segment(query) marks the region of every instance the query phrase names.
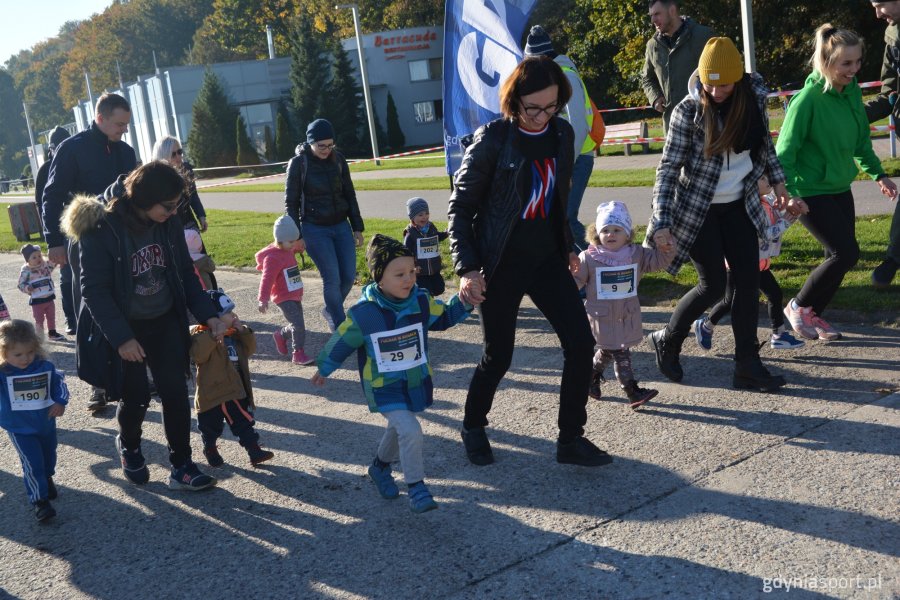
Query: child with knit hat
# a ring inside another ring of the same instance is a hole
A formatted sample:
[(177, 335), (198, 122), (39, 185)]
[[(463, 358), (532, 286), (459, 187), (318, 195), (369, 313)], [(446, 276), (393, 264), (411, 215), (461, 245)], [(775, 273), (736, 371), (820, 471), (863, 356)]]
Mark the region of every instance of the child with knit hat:
[(222, 343), (217, 342), (206, 325), (197, 325), (191, 328), (191, 357), (197, 368), (196, 377), (195, 405), (198, 424), (204, 446), (203, 453), (211, 467), (221, 467), (225, 462), (215, 444), (223, 432), (224, 422), (228, 423), (232, 433), (246, 451), (252, 465), (256, 466), (273, 458), (275, 454), (259, 446), (259, 435), (255, 430), (253, 391), (250, 378), (248, 358), (256, 352), (256, 341), (253, 331), (242, 322), (234, 312), (235, 303), (222, 289), (206, 291), (216, 308), (218, 317), (227, 327)]
[(428, 358), (428, 332), (445, 330), (464, 320), (472, 309), (461, 302), (456, 294), (446, 303), (435, 299), (425, 290), (416, 286), (416, 266), (413, 254), (399, 241), (376, 233), (367, 248), (366, 259), (373, 281), (363, 288), (360, 300), (347, 311), (347, 315), (317, 358), (318, 370), (311, 381), (319, 387), (352, 354), (362, 347), (359, 371), (363, 389), (371, 412), (380, 412), (387, 421), (387, 427), (368, 472), (382, 498), (393, 499), (399, 497), (399, 489), (391, 474), (391, 463), (399, 459), (407, 486), (410, 508), (418, 514), (438, 507), (424, 482), (423, 435), (416, 414), (433, 404), (432, 370)]
[(421, 288), (425, 289), (434, 297), (440, 296), (445, 290), (445, 283), (441, 273), (442, 263), (438, 244), (450, 235), (446, 232), (439, 232), (436, 227), (430, 220), (430, 214), (427, 202), (422, 197), (414, 197), (406, 201), (407, 211), (410, 222), (404, 230), (404, 243), (416, 260), (417, 274), (416, 284)]
[(288, 355), (287, 339), (291, 339), (292, 359), (293, 364), (310, 365), (315, 361), (304, 352), (306, 332), (301, 301), (303, 294), (303, 283), (295, 255), (303, 250), (299, 229), (293, 219), (287, 215), (282, 215), (276, 221), (273, 228), (274, 242), (257, 252), (255, 256), (257, 270), (262, 272), (258, 296), (258, 307), (260, 312), (265, 313), (271, 300), (279, 307), (289, 324), (272, 333), (278, 354)]
[(25, 260), (25, 264), (21, 268), (18, 283), (18, 289), (30, 296), (29, 301), (37, 330), (43, 332), (45, 319), (48, 331), (47, 338), (54, 341), (66, 341), (65, 337), (56, 331), (55, 327), (56, 323), (55, 318), (56, 314), (54, 286), (52, 274), (55, 265), (44, 259), (40, 247), (32, 244), (26, 244), (20, 250)]
[(639, 387), (632, 369), (630, 348), (642, 340), (642, 327), (637, 289), (641, 276), (645, 273), (666, 269), (674, 255), (674, 250), (648, 249), (632, 242), (633, 236), (632, 220), (625, 204), (617, 200), (598, 205), (596, 223), (589, 226), (585, 237), (589, 247), (579, 255), (580, 265), (574, 276), (579, 287), (586, 287), (585, 307), (596, 343), (592, 377), (589, 392), (590, 397), (600, 400), (605, 368), (612, 362), (616, 377), (628, 398), (630, 407), (635, 410), (657, 395), (659, 391)]

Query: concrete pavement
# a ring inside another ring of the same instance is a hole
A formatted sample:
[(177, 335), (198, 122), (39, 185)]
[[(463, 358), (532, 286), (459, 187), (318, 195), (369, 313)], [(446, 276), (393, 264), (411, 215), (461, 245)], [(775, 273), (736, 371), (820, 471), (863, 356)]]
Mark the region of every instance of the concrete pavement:
[[(0, 598), (468, 598), (762, 598), (784, 593), (801, 598), (895, 598), (900, 596), (900, 446), (900, 329), (855, 322), (836, 322), (847, 337), (838, 343), (813, 342), (794, 352), (762, 351), (765, 362), (788, 378), (789, 386), (779, 395), (730, 390), (732, 336), (726, 327), (718, 327), (712, 353), (702, 353), (690, 339), (684, 346), (685, 383), (662, 382), (645, 342), (634, 350), (634, 368), (642, 384), (660, 389), (660, 396), (641, 413), (630, 412), (617, 385), (604, 385), (605, 400), (589, 402), (587, 436), (616, 457), (612, 465), (597, 469), (558, 465), (553, 458), (561, 352), (544, 319), (528, 301), (522, 305), (513, 367), (498, 391), (488, 428), (498, 462), (488, 467), (473, 467), (466, 460), (458, 434), (468, 381), (481, 349), (477, 317), (432, 338), (431, 357), (435, 372), (436, 405), (423, 415), (427, 480), (441, 508), (421, 516), (410, 513), (405, 499), (382, 500), (364, 474), (383, 428), (383, 418), (368, 413), (350, 362), (320, 390), (309, 383), (312, 367), (295, 367), (276, 354), (270, 333), (281, 320), (277, 312), (255, 313), (256, 273), (222, 270), (216, 274), (258, 336), (259, 352), (251, 361), (262, 444), (277, 454), (265, 468), (254, 469), (229, 432), (219, 444), (227, 466), (209, 470), (219, 478), (219, 488), (201, 494), (167, 490), (166, 450), (157, 402), (148, 412), (143, 449), (152, 473), (149, 484), (135, 487), (124, 480), (113, 447), (116, 424), (111, 412), (93, 418), (84, 410), (87, 387), (71, 375), (72, 403), (59, 422), (58, 517), (44, 526), (34, 522), (25, 498), (18, 459), (5, 435), (0, 444)], [(318, 352), (326, 340), (319, 279), (305, 273), (308, 351)], [(15, 317), (31, 318), (24, 295), (13, 288), (21, 256), (0, 254), (0, 290)], [(57, 365), (74, 372), (72, 344), (50, 344)], [(645, 332), (664, 324), (671, 308), (645, 307)], [(191, 440), (199, 460), (199, 434)]]

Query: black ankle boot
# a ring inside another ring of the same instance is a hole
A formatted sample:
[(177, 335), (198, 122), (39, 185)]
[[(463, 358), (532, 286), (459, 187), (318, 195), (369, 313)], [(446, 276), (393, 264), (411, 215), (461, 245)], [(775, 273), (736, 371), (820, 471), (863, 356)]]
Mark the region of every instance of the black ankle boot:
[(589, 397), (597, 400), (601, 400), (601, 384), (605, 382), (602, 372), (595, 368), (592, 372), (592, 375), (588, 393)]
[(639, 387), (637, 382), (632, 379), (627, 384), (622, 386), (629, 400), (629, 406), (633, 409), (637, 409), (650, 400), (658, 395), (658, 391), (653, 389), (647, 389)]
[(775, 391), (787, 384), (783, 376), (779, 375), (772, 375), (763, 365), (758, 356), (752, 358), (736, 361), (733, 382), (733, 386), (737, 389), (754, 389), (765, 393)]
[(661, 373), (673, 382), (680, 382), (683, 378), (683, 370), (680, 364), (679, 358), (683, 341), (685, 340), (686, 334), (681, 335), (668, 333), (666, 327), (648, 335), (647, 339), (655, 351), (657, 365)]

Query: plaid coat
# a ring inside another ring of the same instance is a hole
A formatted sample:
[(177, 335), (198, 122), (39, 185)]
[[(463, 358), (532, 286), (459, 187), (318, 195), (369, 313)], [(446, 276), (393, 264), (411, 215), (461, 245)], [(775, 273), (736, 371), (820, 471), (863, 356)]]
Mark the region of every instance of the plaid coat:
[[(689, 252), (707, 215), (708, 209), (716, 189), (724, 162), (724, 155), (717, 155), (707, 159), (703, 153), (705, 134), (703, 127), (702, 110), (698, 94), (693, 91), (674, 110), (660, 162), (657, 169), (652, 201), (652, 213), (647, 231), (645, 244), (653, 246), (652, 236), (657, 230), (668, 228), (676, 240), (676, 255), (667, 271), (674, 276), (689, 257)], [(761, 237), (765, 238), (769, 222), (759, 200), (757, 182), (764, 173), (772, 185), (785, 182), (785, 176), (776, 155), (774, 144), (768, 132), (769, 124), (766, 108), (766, 96), (768, 90), (759, 74), (751, 74), (751, 85), (761, 111), (766, 132), (764, 142), (752, 157), (753, 169), (743, 182), (746, 211)], [(691, 80), (693, 84), (696, 80), (696, 73)]]

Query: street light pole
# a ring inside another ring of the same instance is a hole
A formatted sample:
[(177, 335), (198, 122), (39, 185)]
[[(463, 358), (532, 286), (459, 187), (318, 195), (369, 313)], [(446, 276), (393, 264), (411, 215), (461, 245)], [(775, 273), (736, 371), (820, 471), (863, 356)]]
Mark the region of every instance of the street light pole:
[(356, 40), (357, 40), (360, 69), (369, 129), (373, 155), (376, 165), (380, 165), (376, 132), (374, 122), (374, 115), (368, 82), (366, 63), (364, 53), (359, 24), (358, 13), (358, 5), (354, 3), (336, 5), (334, 9), (351, 9), (353, 17)]

